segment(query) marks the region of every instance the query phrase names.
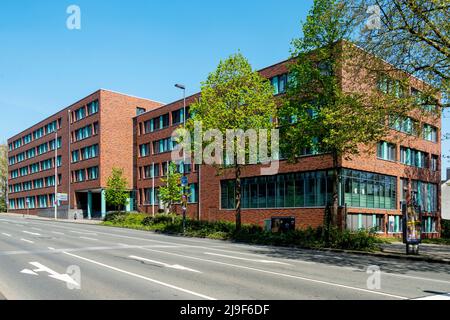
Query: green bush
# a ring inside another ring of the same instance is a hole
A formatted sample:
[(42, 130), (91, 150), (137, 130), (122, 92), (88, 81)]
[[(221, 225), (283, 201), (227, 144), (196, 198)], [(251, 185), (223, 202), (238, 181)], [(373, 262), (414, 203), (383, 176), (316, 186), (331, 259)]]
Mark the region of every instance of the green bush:
[(441, 228), (442, 230), (441, 237), (446, 239), (450, 239), (450, 220), (442, 220), (441, 223)]
[[(309, 228), (302, 230), (297, 230), (285, 233), (272, 233), (264, 230), (262, 227), (254, 225), (243, 225), (240, 231), (236, 231), (234, 223), (221, 221), (216, 222), (200, 221), (190, 219), (186, 219), (186, 227), (185, 236), (237, 241), (242, 242), (255, 244), (281, 246), (296, 246), (306, 248), (321, 248), (326, 247), (351, 250), (375, 250), (381, 241), (376, 237), (374, 233), (361, 230), (357, 232), (345, 231), (340, 231), (335, 228), (330, 228), (328, 240), (324, 238), (323, 228)], [(172, 214), (165, 215), (160, 213), (154, 217), (143, 214), (129, 214), (118, 212), (107, 215), (105, 224), (148, 230), (171, 234), (183, 234), (183, 225), (181, 216)]]

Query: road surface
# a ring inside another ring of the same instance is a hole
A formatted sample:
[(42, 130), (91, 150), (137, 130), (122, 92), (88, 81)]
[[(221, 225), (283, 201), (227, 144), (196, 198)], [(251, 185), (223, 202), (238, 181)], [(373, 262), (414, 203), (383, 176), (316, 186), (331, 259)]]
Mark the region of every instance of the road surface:
[(450, 299), (450, 265), (336, 253), (249, 245), (212, 240), (167, 236), (148, 232), (92, 225), (55, 222), (0, 215), (0, 297), (7, 299), (36, 299), (40, 300), (55, 299), (90, 299), (201, 300), (254, 300), (341, 299)]

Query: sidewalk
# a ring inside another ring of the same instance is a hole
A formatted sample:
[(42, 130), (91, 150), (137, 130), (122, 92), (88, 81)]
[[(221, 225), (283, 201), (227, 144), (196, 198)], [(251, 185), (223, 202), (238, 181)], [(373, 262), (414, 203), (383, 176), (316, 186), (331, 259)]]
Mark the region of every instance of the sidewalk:
[[(446, 245), (430, 244), (420, 244), (419, 257), (426, 257), (450, 262), (450, 246)], [(406, 245), (400, 242), (393, 242), (395, 243), (386, 244), (382, 245), (382, 252), (401, 255), (406, 255)]]
[[(104, 221), (100, 220), (88, 220), (84, 219), (78, 220), (69, 219), (71, 220), (65, 219), (59, 219), (57, 220), (49, 218), (40, 217), (32, 215), (26, 215), (25, 214), (24, 219), (36, 220), (47, 221), (54, 221), (58, 222), (67, 223), (85, 224), (94, 225), (100, 224)], [(0, 213), (0, 219), (3, 215), (5, 217), (7, 216), (19, 218), (23, 216), (22, 214), (4, 213)]]

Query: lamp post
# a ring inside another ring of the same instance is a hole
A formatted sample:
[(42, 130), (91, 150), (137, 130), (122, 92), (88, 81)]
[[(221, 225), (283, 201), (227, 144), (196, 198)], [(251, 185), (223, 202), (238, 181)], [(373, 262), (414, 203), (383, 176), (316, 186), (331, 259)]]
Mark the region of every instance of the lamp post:
[(68, 219), (70, 219), (71, 195), (71, 160), (72, 162), (71, 155), (71, 111), (69, 108), (68, 113)]
[[(184, 182), (186, 181), (186, 176), (185, 167), (186, 157), (185, 148), (183, 148), (183, 182), (182, 186), (183, 190), (182, 203), (183, 227), (183, 231), (185, 234), (186, 228), (186, 222), (187, 206), (188, 200), (187, 202), (186, 186)], [(181, 90), (183, 90), (183, 127), (185, 130), (186, 126), (186, 86), (181, 84), (175, 84), (175, 87)]]
[(57, 155), (57, 147), (58, 135), (56, 131), (55, 136), (55, 141), (54, 146), (55, 150), (54, 169), (54, 193), (54, 216), (55, 220), (57, 220), (58, 204), (57, 181), (58, 183), (57, 172), (58, 165), (57, 160), (58, 156)]

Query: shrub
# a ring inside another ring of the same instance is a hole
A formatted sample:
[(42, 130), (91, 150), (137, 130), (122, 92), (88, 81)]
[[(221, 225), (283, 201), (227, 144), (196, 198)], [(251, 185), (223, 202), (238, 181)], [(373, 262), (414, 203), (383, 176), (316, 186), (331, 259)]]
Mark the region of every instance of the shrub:
[(443, 220), (441, 222), (441, 226), (442, 232), (441, 234), (442, 238), (450, 239), (450, 220)]
[[(306, 248), (319, 248), (326, 247), (353, 250), (374, 250), (380, 241), (374, 233), (362, 230), (357, 232), (345, 231), (340, 231), (335, 228), (330, 228), (328, 241), (326, 241), (322, 228), (309, 228), (302, 230), (296, 230), (285, 233), (272, 233), (264, 230), (262, 227), (254, 225), (243, 225), (240, 231), (236, 231), (234, 223), (222, 221), (214, 222), (186, 219), (186, 231), (183, 235), (194, 237), (229, 240), (255, 244), (281, 246), (296, 246)], [(159, 214), (154, 217), (143, 214), (129, 214), (121, 212), (108, 214), (105, 224), (150, 230), (171, 234), (183, 234), (182, 216), (171, 214)]]

